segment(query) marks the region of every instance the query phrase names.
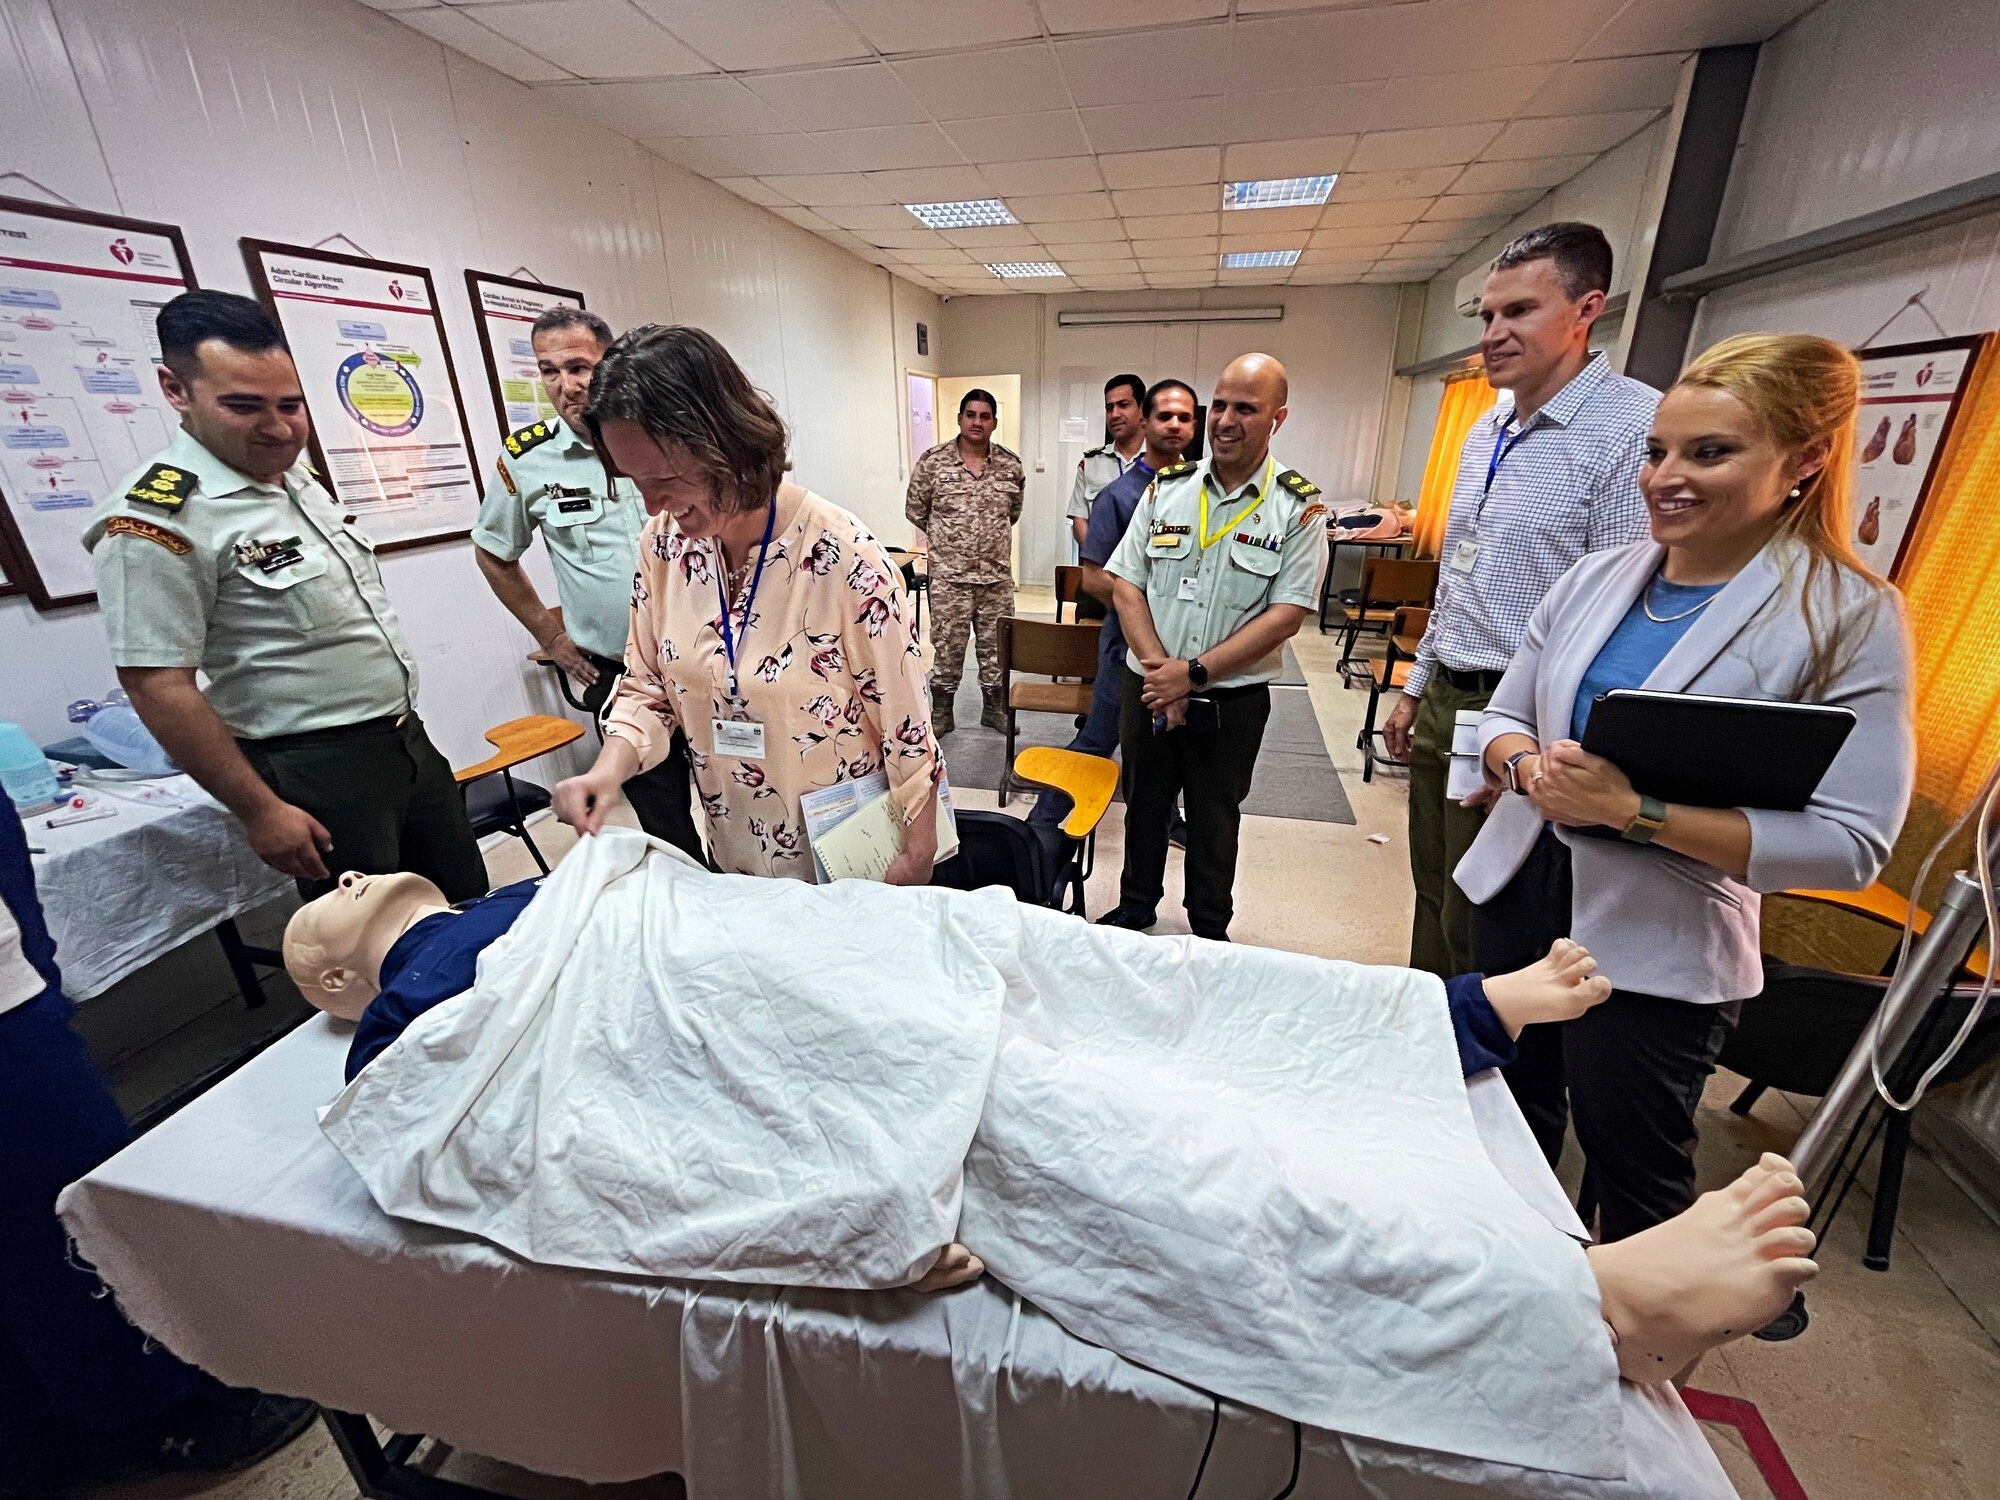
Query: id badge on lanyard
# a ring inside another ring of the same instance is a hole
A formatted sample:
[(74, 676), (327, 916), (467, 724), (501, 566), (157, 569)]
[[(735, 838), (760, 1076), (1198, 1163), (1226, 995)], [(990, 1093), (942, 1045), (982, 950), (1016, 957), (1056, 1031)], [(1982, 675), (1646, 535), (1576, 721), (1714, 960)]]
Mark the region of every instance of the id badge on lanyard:
[[(765, 759), (765, 726), (745, 713), (743, 717), (728, 719), (711, 719), (713, 753), (747, 760)], [(732, 612), (723, 581), (722, 551), (718, 540), (717, 551), (716, 582), (721, 609), (720, 624), (728, 667), (728, 691), (732, 704), (742, 704), (737, 673), (737, 640), (731, 625)], [(742, 618), (746, 638), (753, 616), (754, 605), (775, 525), (776, 496), (772, 500), (750, 588), (743, 605)]]
[(1510, 439), (1503, 429), (1494, 446), (1478, 507), (1475, 512), (1471, 534), (1457, 541), (1447, 564), (1456, 573), (1469, 574), (1474, 568), (1480, 549), (1479, 525), (1483, 515), (1484, 505), (1504, 460), (1526, 435), (1525, 429), (1517, 430)]

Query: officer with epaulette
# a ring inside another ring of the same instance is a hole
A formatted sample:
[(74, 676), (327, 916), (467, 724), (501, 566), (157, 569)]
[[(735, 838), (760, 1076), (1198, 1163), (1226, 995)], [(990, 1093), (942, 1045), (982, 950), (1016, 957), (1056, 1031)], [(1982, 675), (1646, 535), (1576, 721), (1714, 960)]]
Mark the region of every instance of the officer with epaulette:
[[(584, 415), (593, 373), (614, 336), (603, 318), (582, 309), (558, 305), (541, 313), (529, 333), (544, 390), (557, 415), (506, 436), (472, 536), (476, 563), (493, 592), (559, 668), (580, 685), (584, 710), (596, 717), (623, 673), (639, 535), (647, 520), (643, 500), (630, 479), (609, 480), (588, 435)], [(686, 741), (677, 731), (669, 756), (651, 771), (626, 781), (623, 789), (643, 829), (699, 860), (705, 858), (692, 816)], [(562, 616), (549, 611), (520, 561), (539, 529), (553, 568)]]
[(334, 871), (427, 875), (454, 903), (486, 892), (489, 881), (452, 772), (416, 718), (416, 666), (385, 592), (371, 543), (299, 460), (311, 428), (298, 376), (281, 334), (257, 303), (232, 294), (197, 289), (172, 299), (158, 314), (162, 390), (183, 424), (172, 446), (115, 490), (86, 530), (111, 657), (136, 712), (172, 758), (239, 818), (258, 857), (295, 878), (308, 899), (332, 888)]
[(1169, 828), (1176, 794), (1184, 795), (1187, 826), (1185, 900), (1190, 929), (1199, 936), (1225, 940), (1232, 915), (1240, 820), (1270, 709), (1269, 684), (1281, 671), (1282, 649), (1314, 607), (1325, 554), (1318, 487), (1270, 455), (1270, 438), (1287, 415), (1287, 380), (1283, 365), (1266, 354), (1248, 354), (1229, 364), (1216, 385), (1209, 411), (1208, 456), (1160, 469), (1107, 567), (1128, 649), (1119, 723), (1126, 809), (1120, 904), (1100, 921), (1137, 930), (1152, 927), (1163, 892)]
[(1141, 410), (1147, 386), (1138, 375), (1128, 373), (1114, 376), (1104, 387), (1105, 443), (1086, 450), (1078, 467), (1066, 509), (1074, 539), (1079, 548), (1087, 535), (1091, 508), (1097, 494), (1124, 474), (1140, 459), (1146, 443)]

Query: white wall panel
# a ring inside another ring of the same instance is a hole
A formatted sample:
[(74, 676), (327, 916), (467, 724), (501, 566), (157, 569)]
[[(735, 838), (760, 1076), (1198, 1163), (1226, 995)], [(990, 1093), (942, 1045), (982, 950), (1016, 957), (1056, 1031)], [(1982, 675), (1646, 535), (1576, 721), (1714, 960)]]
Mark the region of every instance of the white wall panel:
[[(433, 271), (483, 473), (498, 435), (460, 274), (467, 265), (504, 273), (524, 264), (543, 279), (579, 287), (617, 328), (648, 320), (707, 326), (740, 358), (798, 429), (800, 477), (884, 527), (900, 515), (900, 371), (891, 322), (941, 324), (936, 297), (871, 266), (609, 133), (546, 109), (530, 91), (348, 0), (0, 0), (0, 171), (20, 171), (84, 207), (180, 223), (203, 285), (248, 291), (237, 238), (246, 235), (308, 243), (343, 232), (378, 257), (422, 262)], [(531, 643), (491, 596), (463, 543), (388, 556), (383, 572), (423, 671), (421, 708), (446, 754), (459, 763), (481, 757), (483, 728), (526, 711), (564, 711), (544, 672), (523, 660)], [(63, 704), (104, 691), (113, 679), (94, 608), (42, 614), (11, 598), (0, 604), (0, 712), (45, 739), (64, 735)], [(527, 563), (549, 599), (554, 588), (538, 547)]]

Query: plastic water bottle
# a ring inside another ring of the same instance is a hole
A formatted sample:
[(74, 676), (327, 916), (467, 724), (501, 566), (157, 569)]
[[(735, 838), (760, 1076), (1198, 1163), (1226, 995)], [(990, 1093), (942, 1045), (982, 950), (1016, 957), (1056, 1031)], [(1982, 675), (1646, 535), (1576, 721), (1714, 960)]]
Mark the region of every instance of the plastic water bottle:
[(27, 733), (14, 723), (0, 722), (0, 782), (18, 810), (25, 812), (55, 803), (62, 794), (53, 767)]
[(69, 720), (82, 724), (84, 735), (94, 749), (119, 765), (143, 774), (170, 775), (179, 769), (130, 706), (122, 691), (115, 691), (101, 704), (84, 699), (69, 706)]

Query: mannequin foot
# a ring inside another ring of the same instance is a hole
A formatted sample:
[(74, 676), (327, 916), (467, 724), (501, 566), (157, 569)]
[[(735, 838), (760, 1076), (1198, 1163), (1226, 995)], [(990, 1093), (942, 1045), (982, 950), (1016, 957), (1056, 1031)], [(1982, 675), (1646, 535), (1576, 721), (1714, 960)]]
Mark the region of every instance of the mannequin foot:
[(945, 1247), (932, 1267), (911, 1289), (920, 1292), (934, 1292), (950, 1289), (975, 1281), (985, 1273), (983, 1261), (962, 1244), (954, 1242)]
[(1576, 1019), (1611, 994), (1610, 981), (1596, 974), (1596, 961), (1584, 947), (1566, 938), (1558, 938), (1545, 957), (1528, 967), (1505, 974), (1485, 977), (1483, 983), (1486, 999), (1511, 1036), (1517, 1039), (1525, 1025)]
[(1672, 1219), (1622, 1241), (1586, 1248), (1599, 1285), (1603, 1317), (1614, 1334), (1620, 1376), (1642, 1384), (1668, 1380), (1713, 1348), (1761, 1328), (1786, 1308), (1797, 1288), (1817, 1273), (1810, 1255), (1817, 1240), (1805, 1225), (1810, 1213), (1801, 1180), (1784, 1157), (1769, 1153), (1725, 1188), (1702, 1195), (1690, 1209)]

